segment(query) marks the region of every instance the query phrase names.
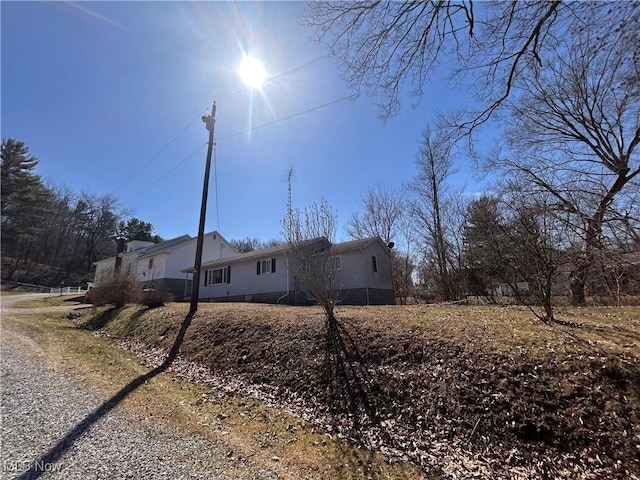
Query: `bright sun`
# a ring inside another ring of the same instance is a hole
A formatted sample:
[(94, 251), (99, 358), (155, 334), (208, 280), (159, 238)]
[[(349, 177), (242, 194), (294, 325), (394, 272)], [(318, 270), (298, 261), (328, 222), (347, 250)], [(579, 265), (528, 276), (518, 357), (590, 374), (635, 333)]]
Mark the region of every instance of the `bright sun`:
[(266, 72), (262, 62), (252, 57), (245, 57), (240, 66), (238, 72), (244, 84), (251, 88), (258, 89), (260, 88), (266, 79)]

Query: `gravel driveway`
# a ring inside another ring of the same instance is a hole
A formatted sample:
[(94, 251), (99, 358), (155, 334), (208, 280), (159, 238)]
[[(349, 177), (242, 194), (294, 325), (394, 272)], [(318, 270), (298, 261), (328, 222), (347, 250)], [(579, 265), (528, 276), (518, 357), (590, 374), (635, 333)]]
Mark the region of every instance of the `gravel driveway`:
[[(7, 315), (11, 315), (11, 303), (15, 300), (5, 296), (2, 300), (3, 329), (0, 338), (1, 431), (0, 478), (91, 479), (135, 479), (139, 478), (160, 479), (230, 479), (221, 472), (220, 466), (230, 464), (222, 444), (217, 445), (207, 438), (187, 435), (173, 427), (140, 416), (124, 408), (116, 407), (88, 428), (74, 442), (58, 443), (83, 424), (83, 420), (108, 400), (105, 396), (74, 378), (64, 374), (45, 362), (45, 358), (37, 344), (6, 327)], [(56, 445), (61, 455), (52, 455), (52, 450)], [(58, 458), (52, 463), (46, 459)]]

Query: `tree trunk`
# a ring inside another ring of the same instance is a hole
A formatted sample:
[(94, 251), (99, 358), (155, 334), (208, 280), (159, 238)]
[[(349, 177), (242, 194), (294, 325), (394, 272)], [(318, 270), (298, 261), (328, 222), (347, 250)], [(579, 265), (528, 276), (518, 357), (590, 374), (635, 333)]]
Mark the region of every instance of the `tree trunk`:
[(543, 306), (545, 313), (545, 318), (548, 323), (554, 321), (554, 315), (552, 299), (552, 295), (553, 275), (547, 274), (544, 279), (543, 294), (542, 293), (543, 301)]
[(570, 279), (571, 304), (575, 306), (581, 306), (585, 304), (585, 296), (587, 272), (588, 264), (583, 264), (578, 266), (575, 270), (571, 272)]
[(4, 280), (12, 280), (14, 274), (18, 267), (17, 262), (17, 258), (13, 257), (10, 262), (9, 267), (5, 269), (4, 276)]

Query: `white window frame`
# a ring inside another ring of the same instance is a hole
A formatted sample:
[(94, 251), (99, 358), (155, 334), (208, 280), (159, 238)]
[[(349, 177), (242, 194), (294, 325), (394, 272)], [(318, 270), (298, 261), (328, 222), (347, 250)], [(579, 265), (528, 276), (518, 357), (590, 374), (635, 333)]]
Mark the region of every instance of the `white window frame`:
[(342, 258), (341, 254), (336, 256), (332, 256), (330, 259), (330, 264), (332, 271), (338, 271), (342, 270)]
[(276, 258), (268, 258), (270, 259), (259, 260), (257, 261), (258, 265), (257, 272), (256, 270), (257, 275), (272, 273), (276, 273), (275, 263), (276, 265)]
[[(204, 281), (204, 286), (206, 287), (208, 286), (225, 284), (229, 283), (228, 274), (228, 267), (219, 267), (221, 268), (209, 269), (205, 270)], [(221, 272), (219, 279), (221, 281), (215, 281), (217, 280), (215, 272)]]
[(272, 273), (272, 259), (268, 259), (264, 260), (261, 260), (261, 274), (270, 273)]

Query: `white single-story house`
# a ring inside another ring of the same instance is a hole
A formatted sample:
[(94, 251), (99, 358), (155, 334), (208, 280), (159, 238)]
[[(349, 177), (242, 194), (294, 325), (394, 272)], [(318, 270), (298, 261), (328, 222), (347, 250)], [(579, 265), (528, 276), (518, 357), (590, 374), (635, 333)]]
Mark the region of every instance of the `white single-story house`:
[[(514, 297), (515, 293), (514, 289), (508, 284), (503, 282), (497, 282), (494, 288), (494, 294), (498, 296), (505, 296)], [(521, 281), (516, 283), (516, 288), (521, 294), (529, 292), (529, 283), (525, 281)]]
[(116, 257), (111, 257), (104, 259), (92, 263), (95, 267), (94, 279), (93, 286), (99, 286), (99, 281), (98, 279), (102, 277), (106, 274), (114, 272), (116, 263)]
[[(200, 280), (199, 299), (205, 301), (243, 301), (292, 304), (307, 304), (311, 302), (297, 279), (287, 247), (282, 245), (202, 262)], [(392, 273), (392, 264), (389, 249), (379, 237), (368, 238), (331, 245), (330, 253), (336, 274), (340, 303), (359, 305), (384, 304), (395, 304)], [(192, 267), (181, 270), (188, 275), (193, 271)]]
[[(193, 264), (195, 257), (196, 243), (197, 239), (184, 235), (156, 244), (152, 242), (136, 240), (130, 241), (125, 244), (122, 252), (118, 252), (116, 256), (95, 262), (96, 267), (95, 278), (95, 286), (100, 286), (100, 277), (106, 273), (114, 272), (118, 263), (121, 272), (132, 274), (138, 280), (143, 283), (143, 288), (161, 288), (172, 292), (176, 299), (182, 299), (190, 290), (190, 283), (186, 285), (184, 280), (185, 276), (181, 271), (185, 265)], [(209, 262), (237, 255), (237, 250), (216, 231), (205, 234), (203, 246), (203, 262)]]

